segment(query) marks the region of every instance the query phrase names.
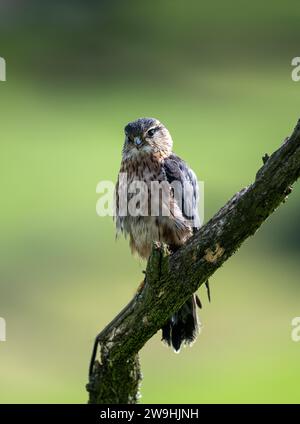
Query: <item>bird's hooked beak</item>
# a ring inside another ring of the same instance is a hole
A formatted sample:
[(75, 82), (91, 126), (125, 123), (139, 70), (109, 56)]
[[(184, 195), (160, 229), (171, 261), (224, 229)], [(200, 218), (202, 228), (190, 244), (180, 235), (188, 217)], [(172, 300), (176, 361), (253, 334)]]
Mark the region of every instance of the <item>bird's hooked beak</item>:
[(142, 141), (140, 137), (134, 137), (134, 143), (137, 148), (139, 148), (142, 143)]

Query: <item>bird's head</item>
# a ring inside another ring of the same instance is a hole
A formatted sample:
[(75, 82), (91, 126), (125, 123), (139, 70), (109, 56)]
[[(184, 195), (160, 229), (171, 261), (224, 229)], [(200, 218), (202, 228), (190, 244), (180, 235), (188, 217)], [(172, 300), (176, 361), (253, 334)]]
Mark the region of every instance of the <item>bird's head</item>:
[(172, 144), (173, 144), (171, 136), (169, 132), (165, 126), (155, 118), (141, 118), (129, 123), (125, 127), (125, 140), (123, 150), (123, 159), (133, 159), (137, 156), (141, 156), (151, 154), (155, 154), (161, 157), (168, 157), (172, 151)]

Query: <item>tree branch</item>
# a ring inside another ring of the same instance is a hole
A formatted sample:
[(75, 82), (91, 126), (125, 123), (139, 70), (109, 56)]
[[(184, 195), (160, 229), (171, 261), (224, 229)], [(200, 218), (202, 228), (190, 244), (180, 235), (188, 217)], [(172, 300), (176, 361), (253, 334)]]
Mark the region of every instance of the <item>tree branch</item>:
[[(171, 256), (166, 246), (155, 243), (147, 265), (144, 287), (106, 328), (97, 336), (90, 368), (89, 383), (87, 387), (90, 403), (134, 403), (138, 401), (141, 376), (138, 358), (138, 353), (144, 345), (185, 302), (240, 246), (246, 238), (254, 234), (271, 213), (283, 202), (291, 191), (290, 187), (300, 175), (300, 119), (294, 132), (272, 156), (265, 155), (263, 159), (264, 164), (259, 170), (253, 183), (233, 196), (231, 200), (181, 248)], [(98, 344), (100, 348), (100, 361), (95, 361)]]

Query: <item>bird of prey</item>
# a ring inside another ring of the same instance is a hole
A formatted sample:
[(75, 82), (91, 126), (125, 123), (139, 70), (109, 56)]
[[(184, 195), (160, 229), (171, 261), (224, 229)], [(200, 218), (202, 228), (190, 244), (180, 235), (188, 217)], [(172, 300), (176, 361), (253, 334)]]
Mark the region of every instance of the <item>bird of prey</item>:
[[(198, 188), (197, 178), (194, 173), (183, 160), (173, 153), (172, 148), (173, 144), (171, 135), (165, 126), (155, 118), (141, 118), (127, 124), (125, 128), (125, 140), (122, 152), (122, 159), (116, 187), (116, 222), (117, 234), (121, 232), (130, 238), (130, 246), (133, 253), (137, 253), (142, 259), (148, 259), (151, 252), (152, 245), (154, 241), (166, 243), (173, 252), (186, 242), (199, 227), (199, 219), (197, 210)], [(195, 294), (166, 322), (162, 329), (162, 340), (172, 347), (175, 351), (179, 351), (182, 344), (191, 344), (197, 336), (199, 327), (196, 309), (196, 299)], [(129, 210), (129, 203), (134, 200), (134, 190), (128, 188), (132, 185), (138, 185), (144, 187), (144, 197), (139, 196), (134, 207)], [(164, 189), (156, 191), (152, 190), (154, 183), (161, 184)], [(124, 213), (124, 204), (122, 208), (121, 203), (126, 204)]]

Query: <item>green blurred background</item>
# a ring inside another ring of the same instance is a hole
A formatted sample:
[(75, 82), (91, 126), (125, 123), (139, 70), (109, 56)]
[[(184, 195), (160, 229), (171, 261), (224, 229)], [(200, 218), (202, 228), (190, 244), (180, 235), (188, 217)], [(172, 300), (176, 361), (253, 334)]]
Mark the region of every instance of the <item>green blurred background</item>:
[[(94, 336), (129, 301), (141, 280), (145, 264), (132, 258), (126, 241), (116, 241), (112, 219), (96, 216), (96, 185), (102, 179), (115, 181), (119, 167), (124, 124), (140, 116), (155, 116), (165, 123), (173, 134), (175, 152), (184, 157), (205, 184), (205, 219), (209, 219), (236, 191), (252, 182), (265, 152), (272, 153), (292, 130), (299, 116), (300, 83), (291, 80), (291, 59), (299, 55), (299, 4), (295, 1), (209, 2), (169, 0), (159, 1), (40, 1), (2, 0), (0, 4), (0, 55), (7, 60), (7, 82), (0, 82), (0, 168), (1, 172), (0, 315), (7, 321), (7, 341), (0, 344), (0, 403), (86, 403), (87, 368)], [(160, 333), (151, 339), (140, 353), (144, 378), (141, 401), (145, 403), (300, 402), (300, 344), (291, 341), (291, 318), (300, 315), (299, 258), (300, 245), (299, 230), (300, 187), (296, 184), (291, 197), (211, 280), (212, 303), (208, 304), (204, 289), (199, 290), (204, 306), (201, 312), (202, 333), (195, 345), (176, 355), (160, 343)]]

